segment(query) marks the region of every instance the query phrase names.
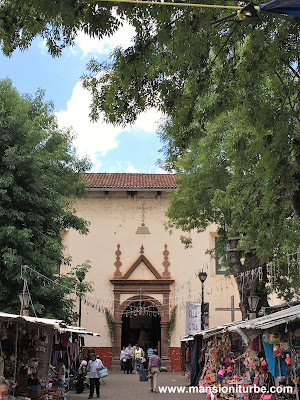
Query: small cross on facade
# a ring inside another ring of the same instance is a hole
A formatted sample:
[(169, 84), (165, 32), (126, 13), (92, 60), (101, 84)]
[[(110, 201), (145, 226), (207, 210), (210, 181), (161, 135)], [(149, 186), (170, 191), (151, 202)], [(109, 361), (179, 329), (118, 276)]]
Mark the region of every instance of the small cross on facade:
[(142, 288), (139, 288), (138, 293), (141, 301), (143, 292)]
[(151, 207), (146, 207), (145, 202), (144, 204), (143, 202), (141, 206), (137, 206), (136, 209), (138, 209), (142, 210), (142, 226), (144, 226), (145, 216), (145, 211), (147, 210), (151, 210)]
[(231, 321), (234, 322), (235, 320), (235, 311), (240, 311), (240, 308), (235, 308), (234, 305), (234, 296), (231, 296), (231, 307), (229, 308), (215, 308), (215, 311), (231, 311)]

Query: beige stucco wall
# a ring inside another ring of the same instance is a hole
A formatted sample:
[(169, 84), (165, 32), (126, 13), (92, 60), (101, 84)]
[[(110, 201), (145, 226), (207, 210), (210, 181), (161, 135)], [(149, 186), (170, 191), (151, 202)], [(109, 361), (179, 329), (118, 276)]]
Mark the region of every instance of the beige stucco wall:
[[(216, 234), (216, 227), (212, 226), (205, 232), (198, 234), (192, 231), (193, 247), (186, 250), (180, 240), (181, 232), (173, 230), (171, 235), (163, 228), (166, 221), (165, 213), (168, 206), (168, 195), (164, 191), (159, 201), (156, 192), (141, 191), (133, 199), (126, 191), (112, 192), (105, 196), (104, 192), (93, 191), (88, 193), (85, 197), (75, 199), (75, 205), (78, 215), (90, 221), (90, 230), (88, 235), (81, 235), (73, 230), (64, 233), (65, 253), (72, 256), (73, 265), (80, 264), (86, 260), (90, 260), (92, 268), (85, 279), (94, 283), (94, 291), (86, 300), (90, 305), (83, 304), (82, 321), (81, 325), (89, 330), (101, 333), (100, 346), (110, 346), (105, 317), (103, 313), (105, 306), (113, 310), (113, 286), (109, 280), (114, 276), (117, 245), (120, 244), (122, 265), (120, 269), (123, 275), (140, 255), (140, 247), (144, 245), (144, 255), (161, 274), (164, 269), (163, 264), (164, 258), (163, 254), (165, 243), (168, 246), (171, 278), (175, 280), (170, 296), (170, 306), (178, 305), (177, 321), (176, 326), (172, 339), (171, 346), (179, 346), (179, 341), (185, 334), (185, 313), (187, 301), (201, 301), (201, 284), (196, 274), (202, 267), (209, 275), (205, 284), (205, 301), (209, 302), (210, 326), (218, 325), (231, 321), (231, 311), (215, 311), (216, 307), (230, 307), (232, 294), (235, 298), (235, 306), (238, 307), (238, 294), (234, 280), (215, 273), (215, 263), (205, 251), (213, 248)], [(131, 277), (133, 279), (153, 279), (152, 274), (145, 265), (140, 265)], [(151, 234), (136, 234), (137, 228), (142, 224), (142, 202), (147, 208), (145, 212), (145, 225), (149, 230)], [(240, 312), (235, 312), (236, 321), (241, 318)], [(122, 295), (121, 301), (125, 301), (130, 295)], [(157, 295), (156, 298), (160, 300), (161, 296)], [(67, 266), (62, 272), (67, 272)]]

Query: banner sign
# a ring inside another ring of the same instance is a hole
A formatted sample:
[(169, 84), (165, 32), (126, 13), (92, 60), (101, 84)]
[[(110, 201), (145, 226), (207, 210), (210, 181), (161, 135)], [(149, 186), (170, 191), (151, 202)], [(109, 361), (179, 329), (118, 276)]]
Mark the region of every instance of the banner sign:
[(201, 303), (191, 302), (187, 302), (186, 305), (186, 335), (192, 335), (201, 330)]

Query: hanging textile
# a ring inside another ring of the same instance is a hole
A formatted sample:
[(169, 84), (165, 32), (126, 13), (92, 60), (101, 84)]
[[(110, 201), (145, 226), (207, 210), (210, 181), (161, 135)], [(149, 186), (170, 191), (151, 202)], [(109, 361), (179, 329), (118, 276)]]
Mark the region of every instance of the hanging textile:
[(259, 7), (261, 11), (273, 13), (278, 14), (283, 14), (300, 17), (300, 1), (298, 0), (274, 0), (270, 2), (265, 4), (260, 4)]
[(195, 337), (194, 341), (193, 342), (193, 346), (191, 352), (191, 367), (190, 376), (191, 386), (197, 386), (202, 370), (201, 372), (201, 367), (198, 361), (199, 357), (199, 352), (202, 340), (199, 338)]
[(281, 376), (285, 376), (287, 372), (287, 364), (286, 364), (284, 359), (280, 358), (280, 359), (274, 356), (273, 344), (267, 343), (263, 340), (263, 344), (267, 360), (269, 370), (270, 370), (272, 376), (275, 377)]

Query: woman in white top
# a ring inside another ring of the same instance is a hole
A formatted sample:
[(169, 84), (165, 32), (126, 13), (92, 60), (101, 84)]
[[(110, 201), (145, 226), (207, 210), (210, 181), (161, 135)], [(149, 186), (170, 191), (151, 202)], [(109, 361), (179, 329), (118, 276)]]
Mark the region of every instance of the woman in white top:
[(93, 396), (94, 392), (94, 388), (96, 385), (96, 392), (97, 398), (100, 397), (100, 380), (99, 373), (98, 371), (103, 368), (104, 368), (104, 366), (102, 362), (99, 358), (96, 358), (96, 354), (93, 352), (90, 353), (91, 359), (88, 363), (87, 368), (88, 373), (89, 371), (90, 392), (89, 397), (87, 398), (91, 399)]
[(121, 371), (122, 369), (125, 375), (126, 369), (126, 358), (127, 360), (126, 355), (125, 347), (124, 345), (120, 353), (120, 357)]

